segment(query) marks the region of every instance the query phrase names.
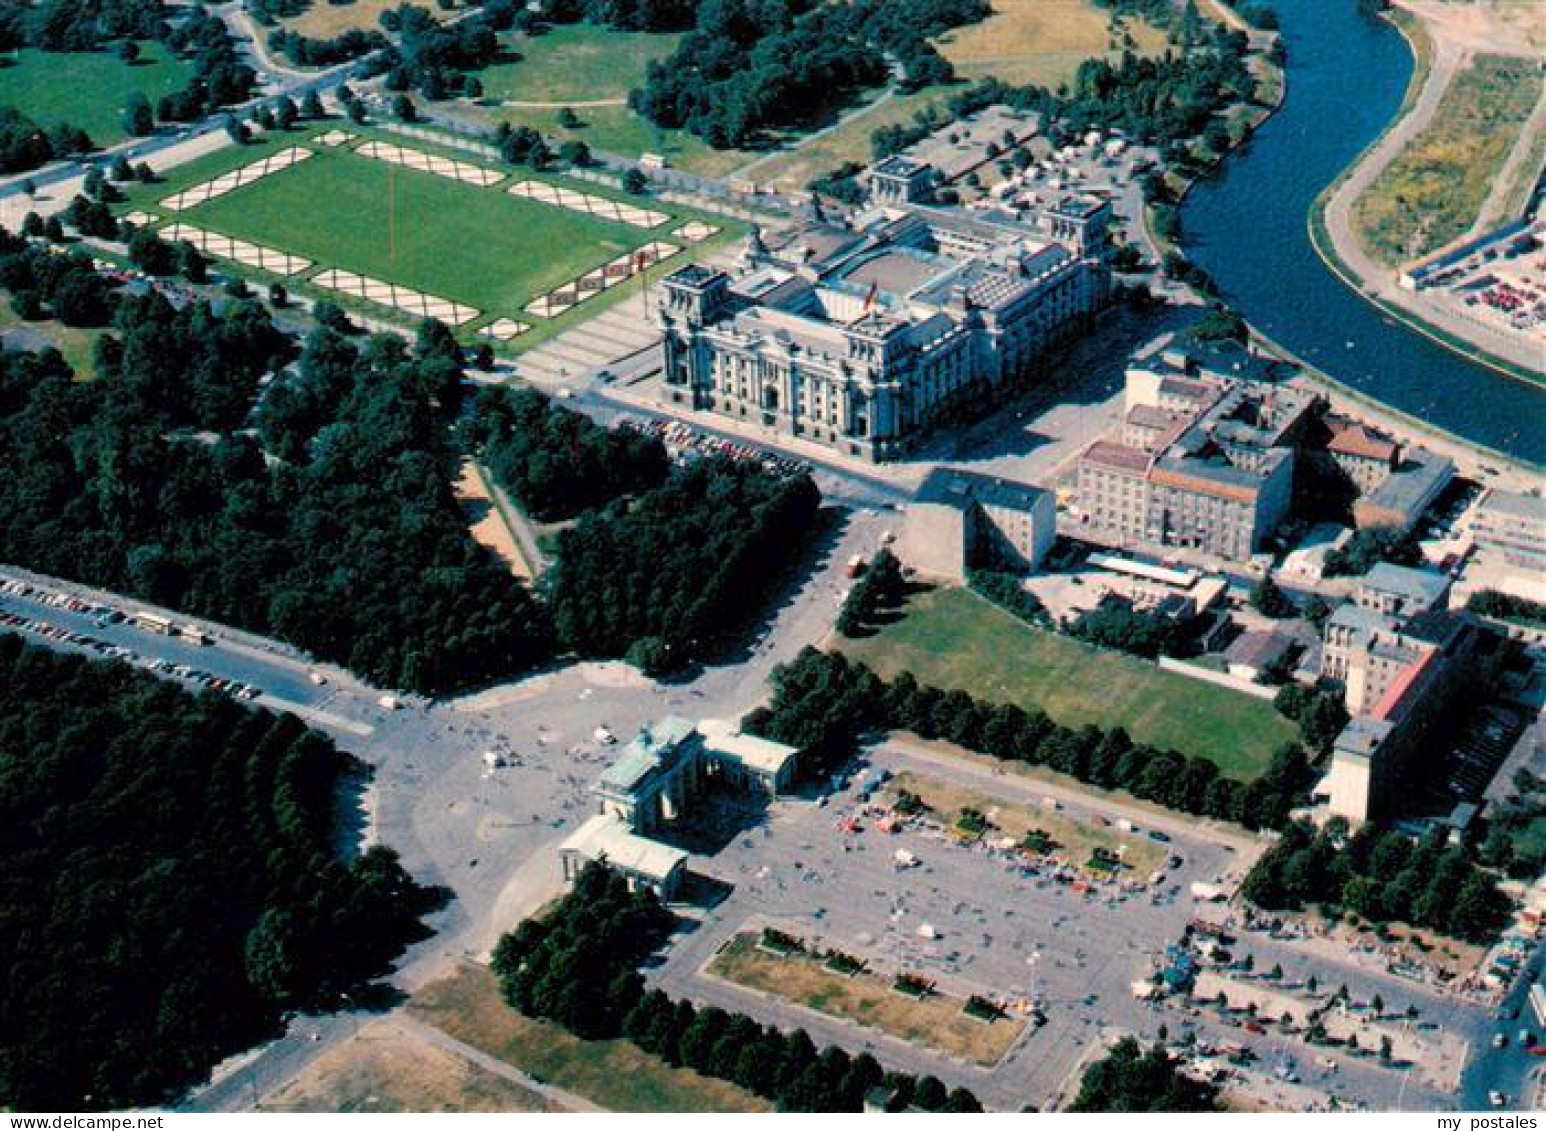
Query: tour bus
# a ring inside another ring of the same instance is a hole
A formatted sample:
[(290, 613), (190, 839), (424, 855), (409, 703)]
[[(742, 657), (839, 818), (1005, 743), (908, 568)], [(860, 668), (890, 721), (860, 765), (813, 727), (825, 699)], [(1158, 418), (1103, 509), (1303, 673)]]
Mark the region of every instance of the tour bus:
[(168, 636), (172, 635), (174, 631), (174, 625), (171, 619), (162, 615), (144, 610), (140, 610), (131, 614), (131, 620), (139, 627), (145, 630)]

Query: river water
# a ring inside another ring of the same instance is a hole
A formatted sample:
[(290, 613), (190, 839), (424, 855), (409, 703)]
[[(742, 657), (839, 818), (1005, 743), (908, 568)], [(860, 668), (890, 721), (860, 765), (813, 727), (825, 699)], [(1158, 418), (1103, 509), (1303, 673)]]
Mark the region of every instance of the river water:
[(1220, 174), (1195, 185), (1181, 208), (1187, 255), (1209, 272), (1236, 310), (1271, 338), (1341, 382), (1449, 432), (1539, 464), (1546, 464), (1546, 392), (1471, 362), (1394, 321), (1341, 282), (1322, 262), (1309, 241), (1307, 219), (1313, 199), (1375, 138), (1399, 110), (1414, 62), (1402, 35), (1384, 21), (1362, 12), (1355, 0), (1281, 0), (1276, 4), (1288, 48), (1287, 100), (1243, 148), (1227, 157)]

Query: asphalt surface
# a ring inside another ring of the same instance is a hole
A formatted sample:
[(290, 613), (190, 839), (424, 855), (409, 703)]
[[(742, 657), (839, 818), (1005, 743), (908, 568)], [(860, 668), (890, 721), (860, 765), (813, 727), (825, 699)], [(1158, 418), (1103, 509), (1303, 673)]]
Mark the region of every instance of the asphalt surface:
[[(1178, 939), (1194, 908), (1186, 885), (1217, 878), (1237, 864), (1239, 854), (1182, 822), (1164, 822), (1172, 831), (1166, 848), (1185, 862), (1168, 873), (1161, 892), (1081, 894), (1045, 875), (1029, 876), (981, 846), (962, 846), (912, 829), (889, 835), (870, 829), (846, 834), (838, 823), (857, 812), (859, 769), (826, 806), (807, 801), (781, 803), (715, 855), (694, 857), (689, 868), (729, 887), (728, 897), (708, 910), (699, 929), (680, 933), (652, 980), (696, 1001), (751, 1013), (783, 1027), (805, 1027), (819, 1046), (828, 1041), (873, 1053), (882, 1063), (969, 1087), (992, 1109), (1017, 1110), (1028, 1103), (1043, 1109), (1068, 1096), (1078, 1064), (1111, 1032), (1155, 1032), (1161, 1017), (1130, 994), (1130, 982), (1152, 973), (1165, 945)], [(773, 924), (819, 945), (862, 956), (885, 975), (907, 969), (937, 981), (945, 992), (1040, 1000), (1048, 1023), (1024, 1034), (997, 1065), (987, 1069), (703, 974), (701, 969), (733, 934)], [(1071, 797), (1061, 815), (1078, 819), (1130, 817), (1150, 827), (1151, 815), (948, 758), (931, 759), (902, 745), (889, 744), (869, 753), (866, 763), (990, 791), (1010, 803), (1035, 808), (1049, 795)], [(912, 852), (921, 864), (899, 871), (892, 856), (899, 848)], [(936, 940), (917, 936), (924, 923), (938, 933)]]

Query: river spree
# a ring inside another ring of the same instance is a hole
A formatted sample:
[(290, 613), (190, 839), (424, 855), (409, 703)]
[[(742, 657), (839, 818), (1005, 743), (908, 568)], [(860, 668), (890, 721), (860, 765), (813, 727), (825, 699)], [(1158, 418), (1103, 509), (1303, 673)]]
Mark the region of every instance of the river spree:
[(1266, 335), (1343, 383), (1453, 434), (1546, 465), (1546, 393), (1469, 361), (1394, 321), (1345, 285), (1321, 262), (1309, 240), (1307, 220), (1312, 202), (1386, 126), (1399, 110), (1413, 67), (1411, 53), (1398, 30), (1361, 10), (1355, 0), (1287, 0), (1276, 5), (1289, 51), (1287, 100), (1246, 146), (1227, 157), (1221, 174), (1195, 186), (1182, 206), (1181, 219), (1188, 255), (1211, 275), (1232, 304)]

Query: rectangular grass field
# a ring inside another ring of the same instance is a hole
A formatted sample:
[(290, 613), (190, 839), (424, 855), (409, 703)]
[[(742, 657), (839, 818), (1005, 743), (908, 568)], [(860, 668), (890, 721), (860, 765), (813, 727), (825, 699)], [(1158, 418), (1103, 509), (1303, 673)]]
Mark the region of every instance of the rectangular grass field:
[(185, 87), (192, 75), (192, 65), (173, 56), (160, 43), (142, 42), (140, 58), (133, 64), (123, 62), (114, 51), (55, 53), (26, 48), (0, 58), (0, 104), (12, 104), (44, 127), (67, 123), (85, 130), (97, 146), (111, 145), (125, 138), (121, 115), (131, 93), (142, 93), (153, 106), (161, 96)]
[(946, 689), (960, 688), (986, 700), (1039, 707), (1064, 726), (1124, 727), (1134, 740), (1212, 759), (1226, 775), (1248, 781), (1263, 771), (1277, 749), (1298, 739), (1297, 729), (1275, 711), (1271, 703), (1160, 669), (1148, 661), (1100, 649), (1026, 625), (967, 589), (931, 589), (910, 599), (905, 616), (871, 637), (840, 641), (838, 648), (888, 679), (908, 670), (921, 682)]
[(502, 187), (482, 188), (337, 150), (325, 150), (303, 162), (178, 214), (190, 223), (259, 244), (303, 255), (326, 267), (338, 267), (476, 307), (479, 311), (521, 318), (527, 300), (655, 238), (669, 239), (670, 222), (650, 231), (509, 195)]

